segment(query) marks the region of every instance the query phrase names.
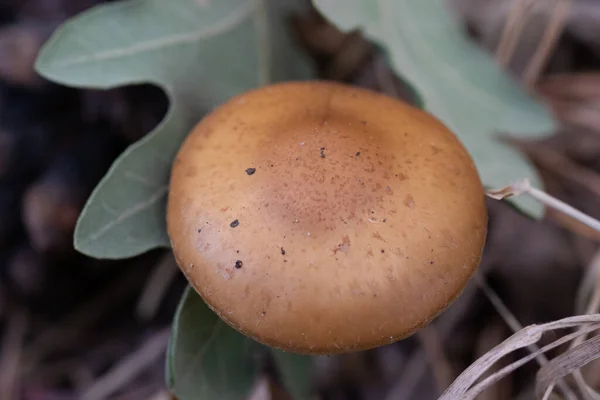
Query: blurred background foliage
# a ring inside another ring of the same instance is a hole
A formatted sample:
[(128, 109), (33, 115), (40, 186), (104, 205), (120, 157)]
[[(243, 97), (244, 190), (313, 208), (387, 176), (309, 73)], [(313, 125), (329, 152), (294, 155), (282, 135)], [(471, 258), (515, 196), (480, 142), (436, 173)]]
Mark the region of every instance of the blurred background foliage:
[[(143, 82), (118, 88), (107, 82), (103, 91), (56, 84), (40, 76), (33, 67), (42, 45), (68, 19), (101, 3), (93, 0), (1, 0), (0, 5), (0, 293), (0, 399), (170, 399), (164, 378), (165, 358), (172, 320), (186, 285), (167, 249), (157, 248), (124, 260), (94, 259), (75, 250), (73, 243), (75, 225), (89, 196), (119, 156), (158, 126), (169, 110), (168, 93)], [(506, 138), (506, 142), (534, 167), (548, 192), (592, 216), (600, 217), (600, 5), (594, 0), (448, 0), (445, 4), (462, 31), (526, 92), (540, 99), (558, 122), (543, 138)], [(365, 352), (332, 357), (315, 357), (310, 384), (316, 398), (324, 399), (435, 399), (473, 361), (513, 333), (482, 287), (474, 281), (459, 301), (431, 325), (405, 341)], [(507, 204), (489, 200), (490, 230), (481, 270), (486, 281), (522, 325), (544, 322), (595, 310), (588, 307), (588, 297), (596, 290), (598, 234), (563, 215), (548, 211), (540, 221), (528, 218)], [(384, 51), (380, 36), (377, 44), (370, 41), (377, 32), (341, 31), (307, 2), (284, 21), (292, 39), (318, 77), (351, 83), (416, 102), (415, 92), (396, 76), (402, 73), (418, 88), (410, 67)], [(281, 387), (285, 378), (269, 353), (259, 351), (250, 359), (255, 373), (248, 399), (286, 399)], [(481, 395), (479, 399), (532, 399), (537, 365), (529, 363)], [(592, 362), (581, 370), (589, 385), (600, 390), (600, 363)], [(219, 99), (209, 79), (198, 82), (198, 99), (211, 99), (202, 108)], [(111, 27), (96, 26), (95, 35), (108, 35)], [(523, 349), (502, 362), (507, 363), (528, 353)], [(240, 89), (233, 86), (221, 89), (224, 97)], [(411, 23), (428, 25), (427, 14)], [(198, 6), (210, 6), (211, 1), (203, 0)]]

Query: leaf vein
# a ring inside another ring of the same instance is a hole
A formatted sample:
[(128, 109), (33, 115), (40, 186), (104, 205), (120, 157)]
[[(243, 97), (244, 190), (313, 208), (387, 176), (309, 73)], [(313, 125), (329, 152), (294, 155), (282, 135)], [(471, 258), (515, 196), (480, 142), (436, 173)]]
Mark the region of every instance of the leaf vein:
[(166, 195), (168, 188), (167, 184), (159, 188), (156, 192), (145, 201), (137, 204), (123, 212), (118, 217), (103, 225), (95, 232), (89, 236), (89, 241), (94, 241), (98, 239), (116, 226), (135, 215), (151, 207), (164, 196)]
[(155, 51), (167, 47), (177, 45), (187, 44), (217, 36), (232, 29), (239, 24), (252, 13), (252, 2), (247, 2), (213, 25), (207, 28), (203, 28), (187, 33), (170, 35), (162, 38), (138, 43), (128, 47), (112, 49), (69, 59), (56, 63), (54, 67), (71, 67), (76, 65), (109, 60), (124, 57), (130, 57), (141, 53)]

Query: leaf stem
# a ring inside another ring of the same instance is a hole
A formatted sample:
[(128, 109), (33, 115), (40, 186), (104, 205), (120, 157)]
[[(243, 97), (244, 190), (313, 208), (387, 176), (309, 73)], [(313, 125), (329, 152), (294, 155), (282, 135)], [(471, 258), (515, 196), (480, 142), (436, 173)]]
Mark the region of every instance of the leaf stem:
[(523, 179), (522, 181), (499, 190), (491, 190), (487, 192), (488, 197), (498, 200), (502, 200), (509, 197), (521, 195), (521, 194), (525, 193), (545, 205), (571, 217), (593, 229), (600, 232), (600, 221), (582, 212), (562, 201), (554, 197), (539, 189), (532, 187), (528, 179)]

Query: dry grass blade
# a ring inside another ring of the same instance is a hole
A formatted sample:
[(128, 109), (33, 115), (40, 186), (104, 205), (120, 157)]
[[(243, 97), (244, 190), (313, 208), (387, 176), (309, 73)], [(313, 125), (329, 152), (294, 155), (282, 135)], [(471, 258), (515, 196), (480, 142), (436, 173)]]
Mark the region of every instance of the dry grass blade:
[(129, 355), (87, 389), (80, 397), (83, 400), (98, 400), (106, 398), (118, 390), (131, 379), (141, 372), (164, 353), (170, 334), (170, 328), (165, 328), (150, 337), (139, 349)]
[(574, 378), (583, 396), (592, 400), (600, 400), (600, 393), (597, 392), (586, 383), (580, 371), (574, 371)]
[(488, 197), (498, 200), (502, 200), (509, 197), (527, 194), (543, 204), (576, 220), (592, 229), (600, 232), (600, 221), (578, 210), (566, 203), (552, 196), (541, 190), (534, 188), (526, 178), (519, 182), (497, 190), (490, 190), (486, 193)]
[(441, 338), (435, 326), (429, 325), (418, 331), (417, 335), (426, 354), (440, 393), (451, 383), (452, 383), (453, 377), (452, 369), (443, 349)]
[(515, 145), (529, 157), (534, 162), (546, 170), (550, 171), (558, 176), (562, 179), (569, 181), (588, 191), (592, 194), (600, 198), (600, 176), (596, 171), (578, 164), (563, 154), (546, 144), (538, 143), (532, 143), (506, 138), (509, 143)]
[[(600, 336), (595, 336), (590, 339), (558, 356), (553, 359), (539, 370), (536, 381), (536, 397), (541, 398), (549, 386), (554, 385), (557, 380), (566, 376), (582, 367), (592, 361), (600, 357)], [(594, 400), (594, 398), (583, 392), (584, 398)]]
[(531, 326), (523, 329), (513, 335), (481, 357), (469, 366), (447, 389), (438, 400), (449, 400), (466, 399), (467, 393), (472, 386), (481, 376), (486, 371), (499, 360), (508, 354), (537, 342), (541, 339), (542, 333), (536, 326)]
[(565, 124), (569, 124), (577, 127), (581, 127), (595, 132), (599, 132), (600, 120), (600, 74), (595, 72), (589, 73), (578, 73), (558, 74), (543, 78), (536, 88), (537, 92), (548, 102), (555, 116)]
[[(473, 353), (475, 358), (480, 357), (502, 342), (507, 336), (505, 325), (501, 318), (496, 316), (487, 319), (485, 324), (479, 332)], [(505, 400), (511, 398), (511, 394), (515, 389), (514, 381), (511, 379), (507, 379), (479, 394), (476, 400)], [(514, 355), (508, 355), (493, 366), (482, 375), (481, 379), (484, 379), (499, 371), (502, 368), (514, 361)], [(573, 400), (577, 400), (574, 396)]]
[[(587, 314), (597, 313), (600, 308), (600, 251), (597, 251), (592, 259), (591, 264), (586, 275), (583, 280), (579, 290), (577, 301), (577, 312), (584, 312)], [(585, 380), (581, 371), (577, 368), (573, 373), (574, 380), (583, 396), (595, 400), (600, 400), (600, 394), (590, 387)], [(570, 350), (581, 344), (582, 341), (585, 340), (585, 335), (573, 341)], [(589, 296), (588, 306), (584, 306), (585, 300)]]
[[(523, 327), (500, 298), (487, 283), (483, 277), (479, 274), (475, 276), (479, 287), (483, 292), (506, 323), (515, 333), (524, 328)], [(576, 400), (577, 398), (575, 394), (567, 384), (563, 380), (559, 380), (558, 385), (563, 392), (566, 399), (572, 400)], [(542, 352), (536, 358), (539, 365), (543, 366), (549, 362), (547, 358)], [(538, 345), (533, 344), (527, 347), (531, 353), (538, 353), (540, 349)]]
[(508, 64), (518, 43), (518, 40), (526, 24), (528, 18), (532, 10), (536, 0), (515, 0), (508, 14), (496, 53), (497, 62), (504, 67)]
[(414, 398), (414, 393), (417, 386), (427, 371), (426, 355), (424, 350), (420, 349), (417, 349), (414, 354), (410, 357), (397, 381), (386, 395), (385, 400), (408, 400)]
[(17, 394), (22, 353), (22, 348), (28, 322), (27, 317), (23, 311), (18, 310), (11, 313), (4, 336), (2, 347), (0, 354), (0, 398), (5, 399), (15, 399), (20, 397)]
[(544, 78), (537, 86), (537, 90), (542, 96), (552, 98), (561, 98), (567, 100), (589, 101), (600, 98), (600, 73), (589, 73), (555, 74)]
[(160, 302), (179, 272), (177, 265), (172, 252), (167, 252), (160, 260), (154, 268), (147, 281), (141, 295), (136, 308), (136, 314), (143, 320), (149, 320), (154, 317), (160, 305)]
[(557, 4), (551, 14), (547, 29), (534, 54), (526, 70), (525, 70), (523, 79), (526, 87), (533, 88), (539, 77), (542, 70), (547, 63), (567, 22), (572, 0), (557, 0)]
[[(600, 329), (600, 314), (594, 314), (567, 318), (540, 325), (530, 325), (517, 332), (470, 365), (454, 382), (438, 400), (475, 399), (476, 396), (487, 388), (523, 365), (539, 356), (539, 355), (592, 331)], [(575, 327), (589, 324), (594, 324), (576, 332), (566, 335), (535, 352), (511, 364), (474, 386), (475, 382), (495, 363), (509, 353), (532, 345), (540, 340), (544, 332), (555, 330)]]
[[(589, 332), (600, 328), (598, 324), (592, 327), (584, 329), (568, 335), (564, 336), (548, 345), (541, 348), (537, 351), (523, 358), (508, 365), (484, 380), (469, 390), (465, 395), (464, 399), (473, 399), (485, 390), (513, 372), (517, 369), (548, 351), (560, 346), (576, 338)], [(544, 395), (544, 398), (548, 398), (554, 386), (552, 385)]]
[(26, 349), (23, 373), (31, 372), (40, 360), (53, 352), (70, 346), (74, 340), (95, 323), (112, 310), (118, 308), (126, 298), (140, 286), (139, 272), (138, 268), (132, 267), (115, 281), (102, 290), (90, 300), (84, 303), (71, 313), (66, 316), (64, 320), (41, 332)]

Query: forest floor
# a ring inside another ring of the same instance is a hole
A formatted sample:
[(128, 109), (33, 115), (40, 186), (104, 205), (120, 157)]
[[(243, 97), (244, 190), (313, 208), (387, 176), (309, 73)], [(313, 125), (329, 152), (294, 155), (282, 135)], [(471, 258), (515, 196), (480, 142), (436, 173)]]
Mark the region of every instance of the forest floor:
[[(93, 260), (75, 252), (72, 245), (73, 227), (86, 198), (121, 151), (153, 128), (164, 115), (168, 102), (157, 88), (142, 86), (99, 92), (65, 88), (42, 81), (33, 70), (33, 62), (42, 43), (65, 19), (97, 3), (93, 0), (3, 0), (0, 5), (0, 399), (51, 400), (88, 399), (170, 399), (164, 387), (164, 351), (171, 319), (186, 283), (168, 252), (157, 250), (130, 260), (117, 261)], [(522, 326), (598, 311), (592, 299), (600, 293), (598, 244), (600, 234), (559, 213), (549, 211), (542, 221), (529, 220), (503, 202), (489, 199), (489, 235), (479, 275), (455, 304), (439, 319), (409, 339), (370, 351), (317, 359), (315, 387), (322, 400), (363, 399), (367, 400), (436, 399), (468, 365), (512, 334), (515, 321)], [(533, 142), (509, 142), (527, 156), (541, 172), (547, 192), (595, 218), (600, 218), (600, 2), (592, 0), (539, 1), (537, 13), (527, 14), (528, 0), (451, 0), (451, 6), (471, 36), (529, 91), (542, 97), (562, 124), (550, 138)], [(407, 91), (386, 65), (384, 57), (358, 33), (342, 34), (315, 12), (296, 16), (290, 26), (302, 47), (313, 56), (323, 78), (348, 82), (407, 99)], [(477, 397), (481, 400), (533, 399), (538, 365), (531, 361)], [(581, 370), (589, 386), (600, 390), (600, 361), (593, 361)], [(496, 369), (529, 353), (523, 349), (506, 358)], [(275, 398), (274, 393), (257, 392), (255, 399)]]

